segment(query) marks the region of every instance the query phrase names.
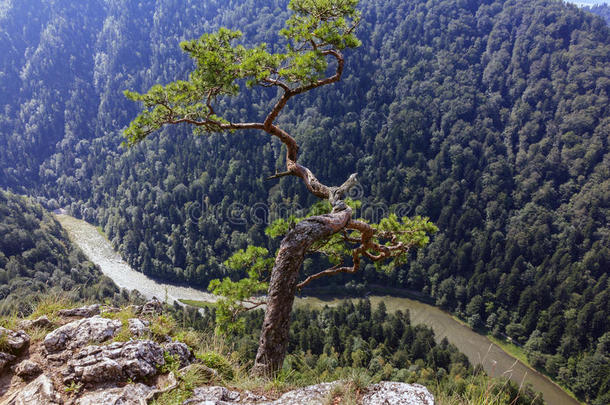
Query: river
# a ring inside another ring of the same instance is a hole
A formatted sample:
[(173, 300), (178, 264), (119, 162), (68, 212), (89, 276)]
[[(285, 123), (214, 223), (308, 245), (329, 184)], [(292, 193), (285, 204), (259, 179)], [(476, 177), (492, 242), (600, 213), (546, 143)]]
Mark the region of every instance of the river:
[[(438, 341), (445, 337), (470, 359), (471, 364), (481, 363), (488, 374), (495, 377), (507, 377), (518, 384), (531, 383), (535, 391), (540, 391), (549, 405), (579, 405), (579, 403), (546, 377), (515, 359), (484, 336), (480, 335), (455, 320), (447, 313), (433, 306), (412, 299), (387, 296), (369, 296), (373, 307), (384, 300), (388, 311), (409, 310), (413, 324), (423, 323), (433, 329)], [(91, 261), (100, 266), (102, 272), (112, 279), (119, 287), (139, 290), (145, 297), (150, 298), (154, 296), (171, 304), (178, 299), (198, 300), (212, 302), (217, 299), (214, 295), (191, 288), (160, 283), (131, 268), (113, 249), (109, 241), (99, 232), (95, 226), (67, 215), (62, 214), (55, 216), (67, 232), (71, 240), (79, 246)], [(307, 304), (318, 307), (339, 304), (340, 300), (322, 300), (317, 297), (296, 298), (295, 305), (303, 305)]]
[(113, 280), (117, 286), (131, 290), (136, 289), (148, 299), (155, 297), (170, 304), (180, 299), (196, 300), (214, 302), (217, 298), (209, 293), (192, 288), (160, 283), (133, 269), (115, 252), (112, 246), (105, 236), (99, 232), (96, 227), (86, 222), (64, 214), (54, 215), (67, 232), (70, 238), (85, 254), (91, 261), (99, 266), (104, 274)]

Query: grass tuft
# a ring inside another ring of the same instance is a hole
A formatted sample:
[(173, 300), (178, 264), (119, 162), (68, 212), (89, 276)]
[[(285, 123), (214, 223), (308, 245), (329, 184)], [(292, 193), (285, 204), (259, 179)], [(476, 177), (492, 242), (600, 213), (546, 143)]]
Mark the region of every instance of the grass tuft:
[(36, 319), (44, 315), (48, 317), (51, 322), (55, 322), (59, 320), (58, 312), (63, 309), (70, 309), (84, 304), (75, 302), (72, 298), (69, 297), (67, 293), (61, 292), (63, 293), (54, 293), (43, 295), (35, 305), (33, 312), (27, 319)]
[(130, 340), (134, 337), (129, 328), (129, 324), (128, 320), (137, 317), (132, 306), (128, 306), (124, 308), (117, 312), (102, 312), (101, 316), (105, 318), (119, 320), (121, 321), (121, 328), (119, 331), (110, 342), (126, 342)]
[(354, 405), (358, 404), (362, 392), (353, 382), (347, 381), (341, 381), (335, 385), (324, 400), (324, 405)]

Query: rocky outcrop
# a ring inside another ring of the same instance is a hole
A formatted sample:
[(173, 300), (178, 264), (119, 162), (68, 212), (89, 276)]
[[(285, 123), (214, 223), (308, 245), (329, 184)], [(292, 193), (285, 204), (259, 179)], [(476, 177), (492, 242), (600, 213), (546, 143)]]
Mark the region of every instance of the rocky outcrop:
[(86, 345), (92, 343), (100, 343), (110, 339), (116, 334), (121, 327), (121, 321), (115, 320), (94, 316), (94, 317), (73, 321), (49, 333), (45, 338), (43, 343), (48, 353), (54, 353), (68, 349), (72, 350)]
[(17, 365), (15, 369), (15, 374), (25, 380), (29, 380), (42, 372), (42, 370), (39, 364), (33, 361), (26, 359)]
[(46, 315), (44, 315), (34, 320), (24, 320), (19, 323), (19, 327), (22, 329), (41, 328), (45, 328), (49, 327), (53, 324), (52, 323)]
[[(248, 391), (244, 392), (234, 391), (218, 386), (201, 387), (195, 389), (191, 398), (185, 401), (182, 405), (229, 405), (233, 404), (252, 405), (323, 405), (328, 403), (332, 392), (341, 382), (332, 382), (313, 385), (287, 392), (278, 399), (271, 401), (264, 397), (256, 395)], [(434, 399), (427, 389), (421, 385), (392, 382), (382, 382), (367, 388), (365, 393), (359, 403), (365, 405), (434, 405)]]
[(14, 393), (0, 403), (0, 405), (57, 405), (64, 404), (59, 394), (56, 390), (50, 377), (44, 374), (42, 374), (19, 391)]
[(24, 349), (28, 347), (30, 341), (30, 337), (23, 330), (15, 331), (1, 327), (0, 328), (0, 340), (2, 343), (2, 351), (12, 354), (16, 354), (21, 353)]
[(177, 359), (180, 363), (180, 367), (184, 367), (192, 363), (196, 359), (190, 348), (185, 344), (181, 342), (172, 342), (174, 341), (163, 344), (163, 349), (171, 356)]
[[(434, 405), (434, 398), (425, 387), (417, 384), (409, 384), (397, 382), (382, 382), (368, 387), (367, 387), (364, 395), (359, 402), (362, 405)], [(285, 393), (278, 399), (264, 405), (289, 405), (296, 404), (323, 405), (328, 403), (331, 394), (334, 388), (341, 383), (337, 382), (323, 383), (302, 388)]]
[(99, 405), (103, 404), (132, 405), (140, 405), (143, 403), (140, 401), (147, 397), (155, 389), (153, 388), (141, 383), (137, 383), (135, 384), (128, 384), (123, 387), (111, 388), (105, 388), (86, 393), (84, 395), (77, 399), (75, 405)]
[(151, 333), (149, 328), (150, 322), (146, 320), (142, 320), (138, 318), (128, 319), (128, 327), (131, 333), (135, 337), (143, 337)]
[(434, 405), (434, 398), (430, 392), (423, 386), (418, 384), (410, 384), (395, 382), (382, 382), (368, 387), (367, 392), (362, 399), (362, 405), (383, 405), (387, 404), (400, 405)]
[(82, 349), (68, 362), (67, 367), (63, 372), (64, 376), (64, 383), (68, 384), (74, 381), (93, 382), (111, 382), (133, 380), (131, 381), (142, 380), (156, 375), (159, 367), (163, 366), (165, 362), (162, 347), (154, 342), (146, 340), (138, 340), (127, 342), (116, 342), (106, 346), (89, 346)]
[[(161, 336), (158, 342), (150, 340), (152, 323), (162, 308), (158, 301), (154, 300), (144, 305), (132, 307), (127, 313), (135, 313), (139, 317), (121, 321), (100, 317), (100, 307), (96, 305), (60, 311), (61, 317), (56, 322), (63, 325), (48, 333), (42, 342), (30, 342), (30, 337), (25, 332), (0, 328), (2, 347), (0, 354), (0, 371), (4, 370), (3, 378), (10, 382), (0, 400), (0, 405), (57, 405), (61, 404), (82, 405), (106, 404), (141, 405), (152, 402), (181, 385), (181, 376), (197, 376), (202, 381), (221, 381), (223, 374), (196, 359), (191, 348), (184, 343)], [(202, 386), (193, 388), (193, 396), (181, 401), (181, 405), (282, 405), (305, 404), (310, 405), (336, 403), (333, 394), (351, 385), (340, 382), (331, 382), (304, 387), (285, 393), (275, 400), (247, 391), (239, 391), (220, 386)], [(396, 404), (425, 405), (435, 404), (432, 396), (423, 386), (383, 381), (359, 392), (359, 404), (366, 405)], [(48, 328), (54, 324), (44, 316), (37, 319), (25, 321), (19, 324), (23, 329)], [(120, 309), (103, 307), (104, 314), (120, 312)], [(130, 341), (107, 342), (117, 336)], [(128, 328), (129, 333), (117, 334), (123, 328)], [(72, 317), (85, 317), (75, 321)]]
[(70, 309), (64, 309), (59, 311), (58, 314), (65, 317), (91, 317), (100, 314), (100, 304), (93, 304), (93, 305)]

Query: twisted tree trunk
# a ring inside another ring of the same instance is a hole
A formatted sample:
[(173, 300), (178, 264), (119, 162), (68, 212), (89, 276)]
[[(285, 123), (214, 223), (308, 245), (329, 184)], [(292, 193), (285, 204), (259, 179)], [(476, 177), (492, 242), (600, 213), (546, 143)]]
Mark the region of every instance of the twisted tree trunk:
[[(146, 108), (130, 125), (125, 132), (130, 147), (165, 125), (186, 123), (197, 126), (204, 133), (240, 130), (262, 130), (281, 141), (286, 147), (286, 170), (270, 177), (294, 176), (301, 178), (310, 193), (331, 203), (333, 210), (330, 214), (312, 217), (302, 221), (286, 235), (281, 243), (270, 280), (266, 312), (258, 351), (252, 373), (258, 375), (271, 376), (282, 366), (288, 342), (289, 318), (296, 289), (323, 275), (357, 271), (360, 251), (354, 253), (354, 266), (335, 268), (310, 277), (298, 285), (298, 274), (305, 255), (312, 244), (346, 228), (351, 221), (351, 209), (341, 200), (356, 182), (356, 174), (351, 175), (340, 187), (330, 187), (321, 183), (309, 169), (297, 163), (299, 147), (294, 137), (273, 123), (292, 97), (341, 80), (345, 61), (341, 49), (359, 47), (359, 42), (353, 34), (360, 20), (354, 2), (348, 2), (338, 7), (328, 7), (324, 1), (293, 2), (289, 7), (300, 17), (288, 19), (286, 36), (291, 44), (288, 55), (267, 53), (263, 47), (250, 49), (232, 46), (230, 42), (242, 34), (222, 29), (214, 34), (206, 34), (198, 40), (183, 43), (183, 49), (196, 59), (197, 67), (188, 81), (179, 81), (163, 86), (155, 86), (147, 93), (126, 92), (130, 99), (144, 103)], [(263, 122), (230, 122), (216, 114), (212, 104), (219, 97), (235, 96), (238, 81), (246, 79), (249, 85), (278, 89), (281, 93)], [(334, 62), (335, 73), (320, 78), (320, 67), (325, 73), (328, 60)], [(365, 252), (369, 245), (363, 245), (361, 252)]]
[(282, 366), (285, 356), (289, 339), (289, 329), (290, 315), (297, 287), (299, 270), (309, 247), (318, 240), (328, 237), (344, 228), (351, 219), (352, 210), (340, 201), (330, 214), (316, 216), (308, 218), (298, 223), (283, 239), (272, 271), (268, 291), (267, 306), (258, 349), (252, 374), (259, 376), (273, 376)]

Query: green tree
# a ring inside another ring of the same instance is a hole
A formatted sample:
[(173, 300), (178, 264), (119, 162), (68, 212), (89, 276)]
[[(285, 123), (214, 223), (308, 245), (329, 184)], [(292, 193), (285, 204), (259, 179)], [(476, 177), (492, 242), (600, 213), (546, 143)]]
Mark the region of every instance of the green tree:
[[(163, 86), (155, 85), (145, 94), (125, 91), (127, 97), (143, 104), (144, 108), (125, 131), (128, 145), (135, 145), (165, 125), (187, 123), (195, 126), (197, 133), (260, 129), (281, 141), (286, 148), (286, 170), (271, 177), (295, 176), (302, 180), (310, 193), (328, 203), (314, 205), (313, 215), (289, 221), (279, 220), (266, 232), (271, 236), (284, 235), (271, 272), (266, 303), (266, 311), (258, 351), (252, 372), (256, 375), (271, 375), (280, 369), (287, 350), (290, 314), (296, 291), (319, 277), (341, 273), (354, 273), (359, 270), (361, 258), (365, 257), (375, 262), (391, 258), (391, 263), (378, 266), (386, 272), (406, 262), (408, 252), (412, 248), (425, 245), (428, 241), (427, 234), (437, 230), (426, 218), (400, 218), (393, 214), (374, 225), (351, 217), (357, 205), (345, 199), (347, 193), (357, 182), (354, 173), (340, 186), (328, 186), (320, 182), (311, 170), (297, 162), (299, 147), (296, 139), (274, 122), (292, 97), (341, 80), (345, 61), (342, 51), (361, 45), (354, 33), (361, 17), (355, 7), (358, 0), (292, 0), (288, 6), (293, 12), (281, 33), (287, 41), (285, 53), (270, 53), (264, 43), (250, 49), (235, 43), (243, 34), (223, 28), (194, 40), (181, 43), (182, 49), (195, 59), (197, 66), (187, 80), (179, 80)], [(262, 122), (234, 122), (216, 111), (219, 98), (237, 96), (244, 81), (248, 88), (259, 87), (276, 89), (279, 95)], [(255, 293), (262, 286), (259, 271), (249, 271), (250, 281), (232, 285), (229, 279), (211, 283), (215, 291), (228, 295), (233, 303), (244, 300), (244, 291)], [(316, 251), (325, 254), (334, 265), (299, 282), (298, 273), (306, 253)], [(344, 256), (352, 257), (348, 264), (344, 264)]]

